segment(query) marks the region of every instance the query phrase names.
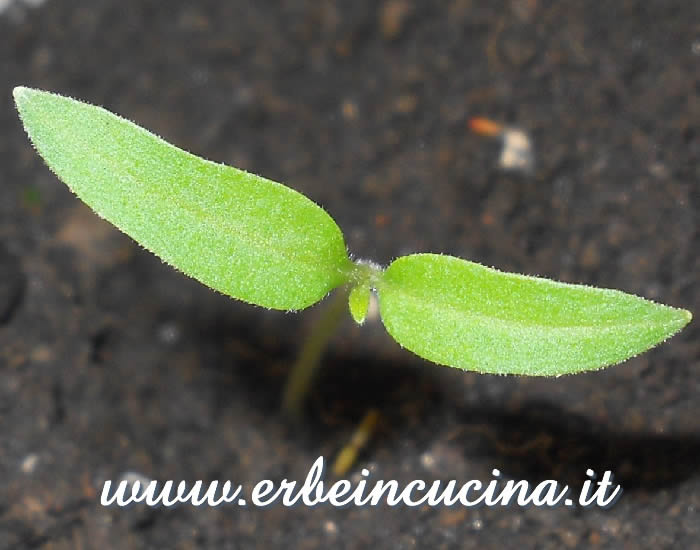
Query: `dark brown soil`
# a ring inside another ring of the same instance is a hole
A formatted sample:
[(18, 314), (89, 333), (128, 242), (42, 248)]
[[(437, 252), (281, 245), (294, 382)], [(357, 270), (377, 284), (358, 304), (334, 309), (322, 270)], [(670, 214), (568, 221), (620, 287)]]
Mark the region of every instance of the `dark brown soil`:
[[(54, 90), (106, 106), (191, 151), (285, 182), (322, 204), (339, 221), (353, 254), (386, 263), (398, 255), (416, 251), (445, 252), (509, 270), (625, 290), (700, 313), (700, 231), (700, 3), (694, 0), (445, 2), (406, 0), (331, 2), (49, 0), (43, 3), (14, 0), (0, 17), (0, 549), (301, 548), (700, 548), (700, 334), (695, 321), (681, 335), (626, 364), (595, 373), (549, 380), (486, 376), (433, 366), (400, 349), (377, 324), (343, 327), (328, 352), (302, 426), (293, 426), (278, 410), (284, 379), (315, 312), (292, 315), (262, 310), (223, 297), (168, 268), (81, 205), (31, 150), (12, 105), (11, 88), (20, 84)], [(611, 509), (587, 508), (307, 507), (105, 508), (98, 503), (102, 482), (130, 472), (162, 480), (229, 479), (250, 489), (259, 479), (302, 479), (317, 455), (332, 460), (370, 406), (381, 410), (380, 427), (350, 477), (366, 466), (374, 479), (488, 481), (495, 467), (510, 479), (556, 479), (579, 487), (587, 468), (612, 471), (625, 492)], [(468, 131), (468, 119), (483, 115), (528, 131), (535, 143), (536, 167), (530, 174), (504, 172), (498, 168), (498, 143)]]

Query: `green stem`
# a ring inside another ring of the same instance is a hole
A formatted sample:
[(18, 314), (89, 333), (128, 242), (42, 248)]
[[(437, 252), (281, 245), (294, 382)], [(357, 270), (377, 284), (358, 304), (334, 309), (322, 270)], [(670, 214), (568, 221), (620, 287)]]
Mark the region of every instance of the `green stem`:
[(303, 402), (309, 391), (312, 379), (320, 363), (320, 359), (330, 340), (335, 333), (347, 308), (347, 304), (349, 289), (344, 286), (332, 294), (322, 314), (313, 324), (309, 336), (305, 341), (296, 361), (291, 370), (284, 390), (282, 404), (283, 411), (298, 419), (301, 415), (303, 408)]

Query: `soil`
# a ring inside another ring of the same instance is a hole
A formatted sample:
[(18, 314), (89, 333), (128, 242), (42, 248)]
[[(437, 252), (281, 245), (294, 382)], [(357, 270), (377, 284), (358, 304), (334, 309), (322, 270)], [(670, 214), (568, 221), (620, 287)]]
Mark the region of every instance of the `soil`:
[[(679, 335), (644, 355), (603, 371), (554, 379), (487, 376), (429, 365), (393, 343), (379, 323), (344, 324), (328, 351), (299, 425), (280, 412), (280, 395), (290, 367), (321, 306), (293, 315), (248, 306), (217, 294), (171, 269), (89, 211), (47, 170), (28, 143), (12, 105), (11, 88), (18, 84), (53, 90), (108, 107), (190, 151), (285, 182), (322, 204), (338, 222), (354, 255), (386, 264), (395, 256), (418, 251), (446, 252), (506, 270), (619, 289), (700, 313), (700, 191), (700, 2), (632, 0), (626, 2), (518, 0), (499, 2), (390, 0), (261, 2), (68, 0), (0, 2), (0, 530), (0, 549), (497, 548), (700, 548), (700, 336), (696, 320)], [(250, 490), (258, 480), (303, 479), (318, 455), (331, 462), (371, 408), (379, 410), (379, 425), (347, 477), (355, 482), (366, 467), (372, 479), (490, 481), (495, 467), (507, 479), (556, 480), (579, 488), (589, 469), (612, 472), (625, 491), (612, 507), (430, 507), (234, 506), (165, 509), (102, 507), (102, 482), (128, 476), (162, 480), (230, 480)], [(500, 141), (469, 131), (469, 120), (477, 115), (523, 130), (534, 143), (534, 167), (526, 172), (499, 167)]]

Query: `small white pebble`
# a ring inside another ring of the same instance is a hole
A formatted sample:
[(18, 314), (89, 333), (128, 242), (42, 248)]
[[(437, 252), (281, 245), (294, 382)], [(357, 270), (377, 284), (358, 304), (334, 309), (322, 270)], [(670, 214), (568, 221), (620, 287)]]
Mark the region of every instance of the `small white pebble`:
[(524, 131), (513, 128), (509, 128), (503, 131), (503, 147), (499, 159), (499, 163), (500, 167), (506, 170), (529, 172), (534, 168), (534, 157), (532, 143), (530, 138)]
[(152, 480), (143, 474), (133, 471), (127, 471), (120, 476), (119, 481), (126, 481), (129, 486), (131, 486), (137, 481), (139, 482), (142, 489), (149, 484)]
[(435, 464), (435, 458), (431, 453), (427, 452), (426, 452), (421, 455), (420, 460), (423, 467), (427, 469), (431, 469)]
[[(0, 0), (0, 14), (15, 6), (19, 5), (23, 5), (32, 8), (36, 8), (41, 6), (47, 0)], [(20, 8), (22, 6), (17, 6)]]
[(158, 338), (162, 343), (166, 344), (171, 345), (175, 343), (179, 340), (180, 336), (180, 330), (177, 324), (173, 322), (164, 322), (158, 329)]
[(21, 471), (26, 474), (31, 474), (35, 469), (38, 463), (39, 459), (38, 455), (34, 453), (31, 453), (24, 458), (21, 463)]

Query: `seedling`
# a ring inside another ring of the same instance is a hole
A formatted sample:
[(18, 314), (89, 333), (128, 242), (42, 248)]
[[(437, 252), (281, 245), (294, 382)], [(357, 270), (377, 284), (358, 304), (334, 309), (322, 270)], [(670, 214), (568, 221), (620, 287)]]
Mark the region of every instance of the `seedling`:
[(619, 363), (650, 348), (680, 331), (691, 319), (691, 313), (618, 291), (571, 284), (504, 272), (448, 255), (414, 254), (397, 258), (385, 269), (368, 261), (353, 261), (348, 254), (343, 235), (333, 219), (313, 201), (286, 186), (234, 168), (204, 160), (171, 145), (150, 132), (103, 109), (48, 92), (20, 87), (14, 89), (15, 102), (29, 137), (52, 171), (95, 211), (167, 263), (208, 286), (234, 298), (263, 307), (281, 310), (302, 310), (322, 300), (331, 290), (343, 288), (353, 320), (363, 324), (372, 292), (378, 293), (380, 316), (390, 335), (402, 346), (433, 363), (484, 373), (555, 376), (592, 370)]

